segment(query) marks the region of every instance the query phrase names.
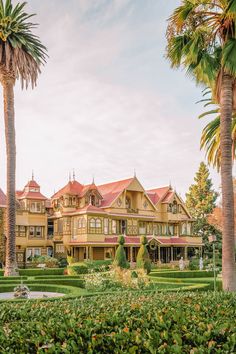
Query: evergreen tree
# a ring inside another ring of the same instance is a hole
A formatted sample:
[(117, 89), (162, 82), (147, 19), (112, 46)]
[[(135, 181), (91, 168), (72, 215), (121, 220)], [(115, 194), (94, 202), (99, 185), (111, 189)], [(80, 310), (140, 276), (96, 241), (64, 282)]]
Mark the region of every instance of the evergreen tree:
[(209, 224), (208, 219), (209, 216), (213, 211), (216, 206), (216, 202), (218, 194), (213, 188), (212, 180), (209, 176), (210, 174), (208, 169), (204, 162), (201, 162), (199, 169), (194, 179), (195, 183), (190, 186), (189, 191), (186, 195), (186, 205), (191, 215), (195, 220), (193, 227), (193, 233), (196, 235), (202, 236), (205, 247), (205, 253), (211, 254), (212, 250), (212, 246), (208, 240), (209, 235), (213, 234), (217, 236), (217, 247), (221, 252), (221, 233), (213, 225)]
[(143, 269), (148, 273), (146, 274), (150, 273), (151, 269), (151, 262), (147, 248), (147, 240), (146, 236), (142, 236), (141, 239), (141, 245), (138, 252), (137, 256), (137, 260), (136, 267), (139, 269)]
[(118, 243), (119, 241), (119, 245), (117, 249), (115, 254), (115, 258), (113, 264), (121, 268), (128, 268), (129, 265), (126, 258), (126, 254), (124, 248), (125, 240), (124, 236), (119, 236)]

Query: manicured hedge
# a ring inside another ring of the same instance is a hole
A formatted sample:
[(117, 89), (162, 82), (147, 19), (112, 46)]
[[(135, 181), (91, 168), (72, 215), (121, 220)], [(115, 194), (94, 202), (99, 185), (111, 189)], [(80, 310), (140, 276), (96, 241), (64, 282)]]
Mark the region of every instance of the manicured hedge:
[(151, 272), (151, 276), (159, 277), (172, 278), (200, 278), (213, 277), (214, 275), (213, 271), (197, 271), (193, 270), (195, 271), (174, 271), (164, 272), (160, 272), (154, 271), (156, 272)]
[(47, 275), (63, 275), (64, 271), (64, 268), (52, 268), (40, 269), (36, 268), (38, 269), (19, 269), (19, 274), (23, 276), (30, 276)]
[(236, 353), (236, 294), (222, 293), (185, 293), (162, 294), (153, 292), (147, 293), (135, 293), (125, 292), (121, 294), (116, 294), (75, 299), (39, 302), (23, 302), (1, 304), (0, 329), (0, 352), (9, 354), (18, 353), (127, 353), (196, 353)]

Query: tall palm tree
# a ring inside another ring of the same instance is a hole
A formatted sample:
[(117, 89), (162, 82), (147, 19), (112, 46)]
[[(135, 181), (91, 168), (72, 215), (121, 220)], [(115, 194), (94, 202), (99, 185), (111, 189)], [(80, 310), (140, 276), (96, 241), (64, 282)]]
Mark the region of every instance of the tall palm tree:
[(234, 207), (232, 173), (232, 158), (231, 154), (232, 150), (231, 130), (232, 114), (236, 106), (236, 0), (182, 0), (181, 6), (175, 9), (169, 20), (167, 32), (167, 56), (171, 62), (172, 67), (185, 67), (187, 74), (193, 77), (199, 83), (211, 88), (214, 96), (214, 100), (220, 105), (220, 140), (221, 162), (222, 195), (223, 221), (223, 262), (222, 266), (223, 276), (223, 289), (227, 291), (236, 291), (236, 277), (234, 248), (235, 244), (234, 235)]
[(17, 271), (15, 243), (15, 213), (16, 209), (15, 202), (15, 179), (16, 157), (14, 110), (14, 86), (17, 79), (21, 80), (22, 87), (27, 87), (31, 83), (33, 89), (36, 84), (37, 78), (40, 71), (40, 64), (45, 63), (46, 53), (46, 49), (41, 43), (38, 37), (33, 34), (32, 31), (36, 25), (28, 21), (34, 15), (28, 15), (24, 10), (26, 3), (18, 3), (14, 7), (10, 0), (4, 2), (0, 0), (0, 81), (3, 88), (5, 133), (7, 160), (7, 200), (6, 223), (6, 260), (5, 275), (15, 275)]

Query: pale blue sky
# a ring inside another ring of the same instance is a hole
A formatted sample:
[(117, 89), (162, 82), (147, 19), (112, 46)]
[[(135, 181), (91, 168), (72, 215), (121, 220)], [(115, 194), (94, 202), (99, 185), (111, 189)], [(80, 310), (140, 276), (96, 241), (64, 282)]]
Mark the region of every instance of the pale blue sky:
[[(37, 13), (36, 22), (41, 23), (38, 32), (42, 41), (47, 45), (50, 56), (34, 91), (21, 92), (19, 83), (17, 84), (15, 97), (17, 134), (17, 188), (21, 189), (30, 177), (32, 168), (35, 172), (35, 178), (41, 184), (43, 192), (48, 196), (67, 182), (69, 173), (74, 167), (78, 181), (82, 183), (90, 183), (94, 174), (97, 184), (132, 176), (135, 168), (142, 185), (147, 188), (169, 185), (169, 181), (184, 196), (204, 155), (199, 150), (200, 133), (206, 121), (196, 119), (203, 107), (194, 103), (201, 98), (201, 90), (180, 71), (173, 71), (164, 57), (166, 21), (171, 12), (181, 1), (169, 0), (29, 0), (27, 9)], [(1, 119), (0, 162), (4, 167), (3, 123)], [(0, 184), (5, 190), (5, 167), (0, 170)], [(216, 188), (220, 186), (216, 172), (211, 171)]]

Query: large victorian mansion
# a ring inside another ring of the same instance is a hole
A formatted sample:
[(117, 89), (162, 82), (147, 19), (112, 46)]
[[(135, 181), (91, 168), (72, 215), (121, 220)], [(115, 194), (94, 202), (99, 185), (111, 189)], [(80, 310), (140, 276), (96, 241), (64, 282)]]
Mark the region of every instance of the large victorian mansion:
[[(72, 255), (76, 261), (113, 259), (118, 243), (118, 236), (122, 234), (125, 238), (125, 247), (128, 260), (135, 263), (140, 243), (140, 236), (146, 235), (148, 240), (148, 249), (153, 262), (165, 263), (176, 262), (182, 257), (186, 260), (197, 250), (201, 252), (202, 242), (201, 237), (192, 234), (192, 226), (193, 220), (181, 198), (170, 186), (145, 190), (136, 176), (131, 178), (98, 186), (94, 183), (84, 186), (74, 179), (69, 182), (49, 199), (40, 193), (40, 187), (34, 179), (28, 182), (22, 191), (17, 191), (16, 196), (17, 203), (16, 234), (17, 261), (20, 266), (24, 266), (31, 261), (33, 256), (40, 255), (49, 255), (58, 258), (64, 258), (68, 255)], [(0, 209), (4, 217), (4, 212), (6, 205), (6, 197), (0, 189)]]

